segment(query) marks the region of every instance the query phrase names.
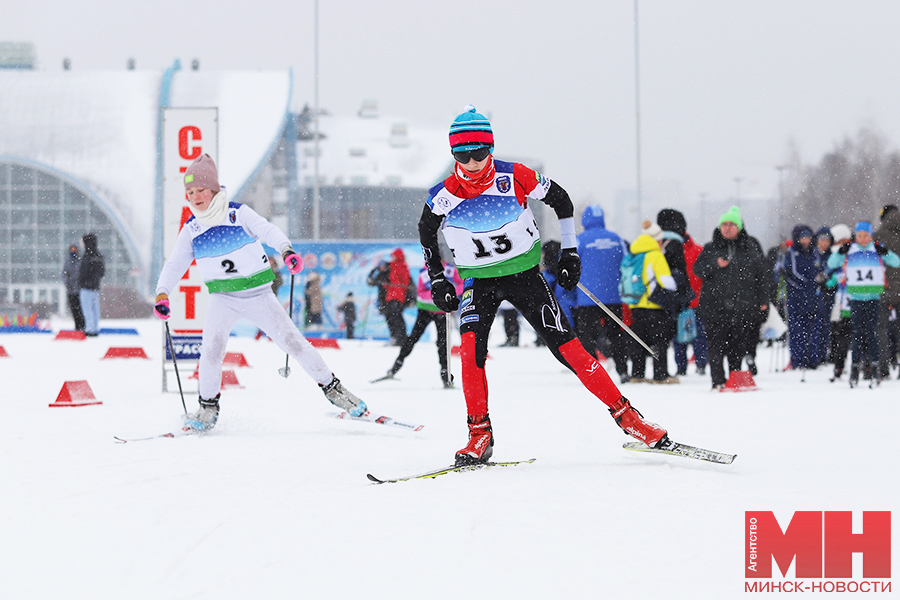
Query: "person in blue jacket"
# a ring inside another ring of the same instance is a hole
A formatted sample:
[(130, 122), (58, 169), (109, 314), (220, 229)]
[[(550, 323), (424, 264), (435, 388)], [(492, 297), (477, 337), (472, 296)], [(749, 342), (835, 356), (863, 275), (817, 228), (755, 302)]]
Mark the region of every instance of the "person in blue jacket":
[[(620, 265), (626, 250), (626, 245), (620, 236), (606, 228), (604, 211), (600, 205), (588, 205), (582, 214), (581, 221), (584, 231), (577, 236), (578, 253), (582, 258), (582, 268), (581, 281), (585, 287), (610, 309), (618, 318), (622, 320), (622, 305), (619, 293)], [(617, 372), (623, 383), (628, 380), (627, 347), (622, 329), (582, 291), (578, 288), (575, 311), (575, 327), (579, 337), (588, 352), (595, 356), (600, 350), (598, 341), (603, 332), (608, 340)]]
[(818, 341), (816, 334), (817, 317), (821, 312), (822, 294), (816, 278), (825, 270), (822, 258), (816, 246), (812, 243), (813, 231), (808, 225), (797, 224), (792, 231), (792, 246), (786, 253), (780, 266), (786, 285), (786, 308), (788, 316), (789, 346), (792, 368), (801, 370), (814, 369), (817, 365), (815, 358)]

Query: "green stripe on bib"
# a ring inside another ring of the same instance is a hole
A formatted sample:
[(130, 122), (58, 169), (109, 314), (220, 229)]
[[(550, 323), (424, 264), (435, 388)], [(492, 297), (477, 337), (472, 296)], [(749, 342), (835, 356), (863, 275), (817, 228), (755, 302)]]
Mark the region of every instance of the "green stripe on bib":
[(540, 240), (537, 239), (530, 250), (507, 261), (479, 267), (465, 267), (457, 264), (458, 272), (462, 278), (490, 278), (507, 276), (523, 272), (528, 270), (536, 266), (540, 263), (541, 253)]
[(884, 285), (852, 285), (847, 284), (847, 292), (854, 295), (869, 294), (875, 294), (879, 295), (883, 293), (885, 288)]
[(206, 284), (210, 293), (229, 292), (241, 291), (251, 289), (274, 281), (274, 274), (270, 268), (267, 268), (251, 276), (226, 279), (207, 281)]

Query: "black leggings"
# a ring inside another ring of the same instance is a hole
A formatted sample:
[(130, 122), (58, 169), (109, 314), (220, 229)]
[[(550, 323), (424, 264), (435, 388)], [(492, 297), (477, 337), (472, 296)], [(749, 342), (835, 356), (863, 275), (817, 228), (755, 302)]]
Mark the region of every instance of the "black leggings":
[(403, 360), (411, 353), (414, 347), (430, 323), (434, 322), (437, 332), (437, 340), (436, 342), (440, 366), (442, 371), (446, 371), (447, 367), (447, 337), (446, 314), (442, 312), (431, 312), (420, 308), (417, 313), (417, 317), (411, 332), (402, 346), (398, 357), (397, 362), (402, 365)]
[(571, 369), (558, 348), (576, 337), (556, 298), (538, 268), (534, 267), (521, 273), (495, 278), (471, 278), (466, 280), (466, 286), (463, 292), (459, 309), (460, 333), (475, 332), (475, 338), (476, 365), (483, 369), (487, 355), (489, 333), (500, 304), (505, 298), (515, 307), (529, 323), (559, 361)]

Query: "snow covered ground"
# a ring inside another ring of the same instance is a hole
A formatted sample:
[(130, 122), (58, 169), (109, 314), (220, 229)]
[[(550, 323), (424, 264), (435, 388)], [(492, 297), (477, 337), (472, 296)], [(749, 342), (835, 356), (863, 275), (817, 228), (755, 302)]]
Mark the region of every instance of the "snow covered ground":
[[(678, 386), (625, 385), (622, 390), (647, 417), (665, 426), (675, 440), (739, 455), (730, 466), (621, 450), (625, 437), (602, 406), (544, 348), (492, 346), (488, 363), (496, 460), (538, 459), (534, 464), (380, 486), (369, 483), (364, 475), (401, 476), (449, 464), (466, 437), (463, 392), (441, 388), (434, 344), (420, 343), (395, 381), (369, 384), (392, 364), (397, 349), (372, 341), (341, 341), (341, 349), (320, 351), (335, 373), (375, 411), (426, 425), (419, 433), (324, 417), (332, 407), (296, 363), (288, 380), (277, 375), (285, 357), (272, 342), (233, 337), (228, 351), (242, 353), (251, 366), (235, 369), (242, 389), (224, 390), (219, 425), (211, 435), (116, 444), (112, 436), (141, 437), (178, 429), (182, 410), (178, 393), (161, 393), (162, 326), (155, 320), (104, 322), (103, 327), (136, 327), (140, 336), (106, 335), (83, 341), (54, 340), (52, 335), (0, 335), (9, 358), (0, 358), (0, 597), (13, 599), (336, 598), (743, 598), (744, 592), (744, 510), (771, 510), (785, 524), (797, 510), (890, 510), (900, 507), (896, 470), (898, 381), (894, 379), (873, 390), (829, 383), (825, 368), (811, 373), (775, 372), (772, 350), (760, 348), (758, 391), (734, 394), (710, 393), (710, 380), (692, 372)], [(65, 381), (87, 380), (101, 405), (50, 409)], [(101, 359), (112, 346), (141, 346), (151, 359)], [(189, 410), (196, 407), (196, 393), (186, 393)]]

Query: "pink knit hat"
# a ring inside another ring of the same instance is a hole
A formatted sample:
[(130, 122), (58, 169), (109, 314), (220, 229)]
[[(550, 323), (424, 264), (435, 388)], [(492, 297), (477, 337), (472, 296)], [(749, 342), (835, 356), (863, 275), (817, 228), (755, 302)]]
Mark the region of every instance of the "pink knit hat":
[(217, 194), (220, 190), (220, 186), (218, 180), (217, 168), (212, 158), (207, 154), (203, 154), (192, 163), (187, 169), (184, 175), (184, 184), (186, 190), (192, 187), (208, 189)]

